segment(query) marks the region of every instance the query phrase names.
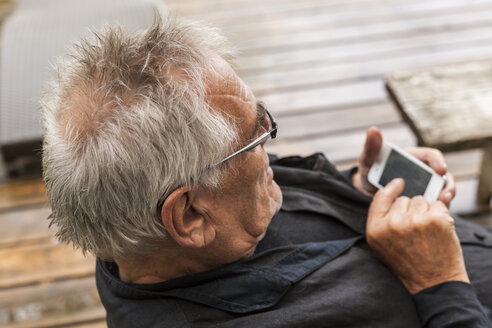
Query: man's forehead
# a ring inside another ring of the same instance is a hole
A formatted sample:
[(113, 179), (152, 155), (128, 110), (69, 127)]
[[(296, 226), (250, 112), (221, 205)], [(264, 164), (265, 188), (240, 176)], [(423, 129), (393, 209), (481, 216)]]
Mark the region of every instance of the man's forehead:
[(219, 57), (214, 62), (213, 68), (207, 76), (207, 98), (212, 108), (223, 112), (228, 115), (233, 116), (237, 123), (243, 131), (252, 130), (248, 125), (256, 124), (257, 111), (256, 110), (256, 100), (251, 90), (238, 76), (226, 61)]
[(245, 101), (250, 101), (255, 99), (251, 91), (226, 61), (220, 58), (215, 61), (211, 68), (211, 72), (207, 76), (208, 91), (208, 96), (218, 96), (227, 95), (239, 98)]

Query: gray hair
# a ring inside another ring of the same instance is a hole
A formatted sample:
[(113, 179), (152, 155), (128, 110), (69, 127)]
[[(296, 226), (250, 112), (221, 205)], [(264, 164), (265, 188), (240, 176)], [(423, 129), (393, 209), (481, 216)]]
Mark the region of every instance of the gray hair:
[(215, 29), (196, 23), (168, 20), (165, 24), (158, 18), (148, 30), (131, 35), (119, 27), (107, 27), (103, 33), (95, 33), (92, 41), (83, 41), (76, 45), (72, 55), (58, 64), (58, 76), (43, 96), (41, 103), (42, 120), (45, 128), (43, 151), (43, 174), (52, 211), (49, 223), (58, 227), (57, 238), (63, 242), (71, 242), (82, 250), (107, 259), (146, 254), (168, 235), (156, 211), (158, 200), (179, 186), (212, 187), (219, 185), (223, 169), (205, 169), (225, 157), (237, 139), (237, 131), (230, 119), (211, 109), (206, 100), (206, 74), (211, 71), (211, 54), (216, 54), (229, 61), (232, 55), (224, 38)]

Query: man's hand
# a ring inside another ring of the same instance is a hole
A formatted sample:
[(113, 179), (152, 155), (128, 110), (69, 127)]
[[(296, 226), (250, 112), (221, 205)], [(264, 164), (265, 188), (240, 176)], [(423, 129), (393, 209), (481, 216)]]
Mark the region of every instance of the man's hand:
[[(359, 169), (357, 173), (353, 175), (352, 180), (355, 187), (360, 191), (368, 195), (372, 195), (378, 190), (368, 180), (368, 175), (370, 168), (376, 159), (382, 147), (383, 141), (381, 132), (376, 127), (372, 127), (367, 130), (366, 140), (363, 151), (359, 158)], [(411, 154), (430, 166), (435, 172), (441, 175), (446, 175), (447, 179), (446, 185), (438, 196), (438, 200), (442, 201), (448, 208), (451, 201), (454, 197), (456, 192), (454, 179), (452, 175), (447, 172), (447, 167), (443, 156), (441, 152), (435, 149), (422, 147), (407, 148), (406, 150)]]
[(395, 179), (384, 188), (377, 192), (370, 207), (367, 225), (367, 242), (405, 286), (412, 295), (424, 289), (446, 281), (458, 281), (469, 282), (464, 263), (461, 247), (454, 228), (454, 222), (447, 209), (442, 202), (437, 201), (430, 204), (421, 196), (417, 196), (411, 199), (407, 197), (397, 197), (403, 191), (404, 185), (403, 179)]

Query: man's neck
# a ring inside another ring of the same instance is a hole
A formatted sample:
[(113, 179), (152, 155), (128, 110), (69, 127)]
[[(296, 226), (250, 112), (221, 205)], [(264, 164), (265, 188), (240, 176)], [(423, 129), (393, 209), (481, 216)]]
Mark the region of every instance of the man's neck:
[[(172, 250), (156, 252), (156, 254), (141, 257), (128, 260), (114, 259), (118, 266), (120, 279), (125, 282), (140, 284), (150, 284), (157, 283), (192, 274), (209, 270), (217, 266), (211, 263), (207, 263), (197, 254), (189, 254), (180, 250)], [(199, 260), (194, 260), (198, 258)]]

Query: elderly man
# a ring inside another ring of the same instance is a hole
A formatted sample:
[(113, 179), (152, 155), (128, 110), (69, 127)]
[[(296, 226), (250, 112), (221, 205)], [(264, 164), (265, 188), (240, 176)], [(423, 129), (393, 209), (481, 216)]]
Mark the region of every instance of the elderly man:
[[(382, 145), (382, 135), (376, 128), (369, 129), (358, 169), (340, 173), (320, 154), (280, 159), (266, 154), (263, 144), (277, 135), (277, 125), (271, 112), (254, 95), (227, 63), (232, 55), (217, 31), (197, 24), (173, 22), (158, 23), (138, 35), (129, 35), (116, 27), (96, 36), (95, 41), (81, 43), (69, 61), (60, 64), (58, 78), (44, 97), (42, 107), (45, 134), (43, 160), (45, 181), (52, 210), (51, 223), (57, 226), (59, 239), (98, 256), (96, 277), (99, 293), (106, 309), (108, 327), (422, 327), (489, 327), (492, 307), (492, 233), (485, 228), (450, 218), (447, 206), (455, 194), (452, 177), (436, 202), (429, 204), (421, 197), (399, 197), (404, 185), (398, 178), (376, 193), (366, 180), (369, 168)], [(442, 154), (434, 150), (418, 148), (410, 150), (441, 174), (447, 174)]]

